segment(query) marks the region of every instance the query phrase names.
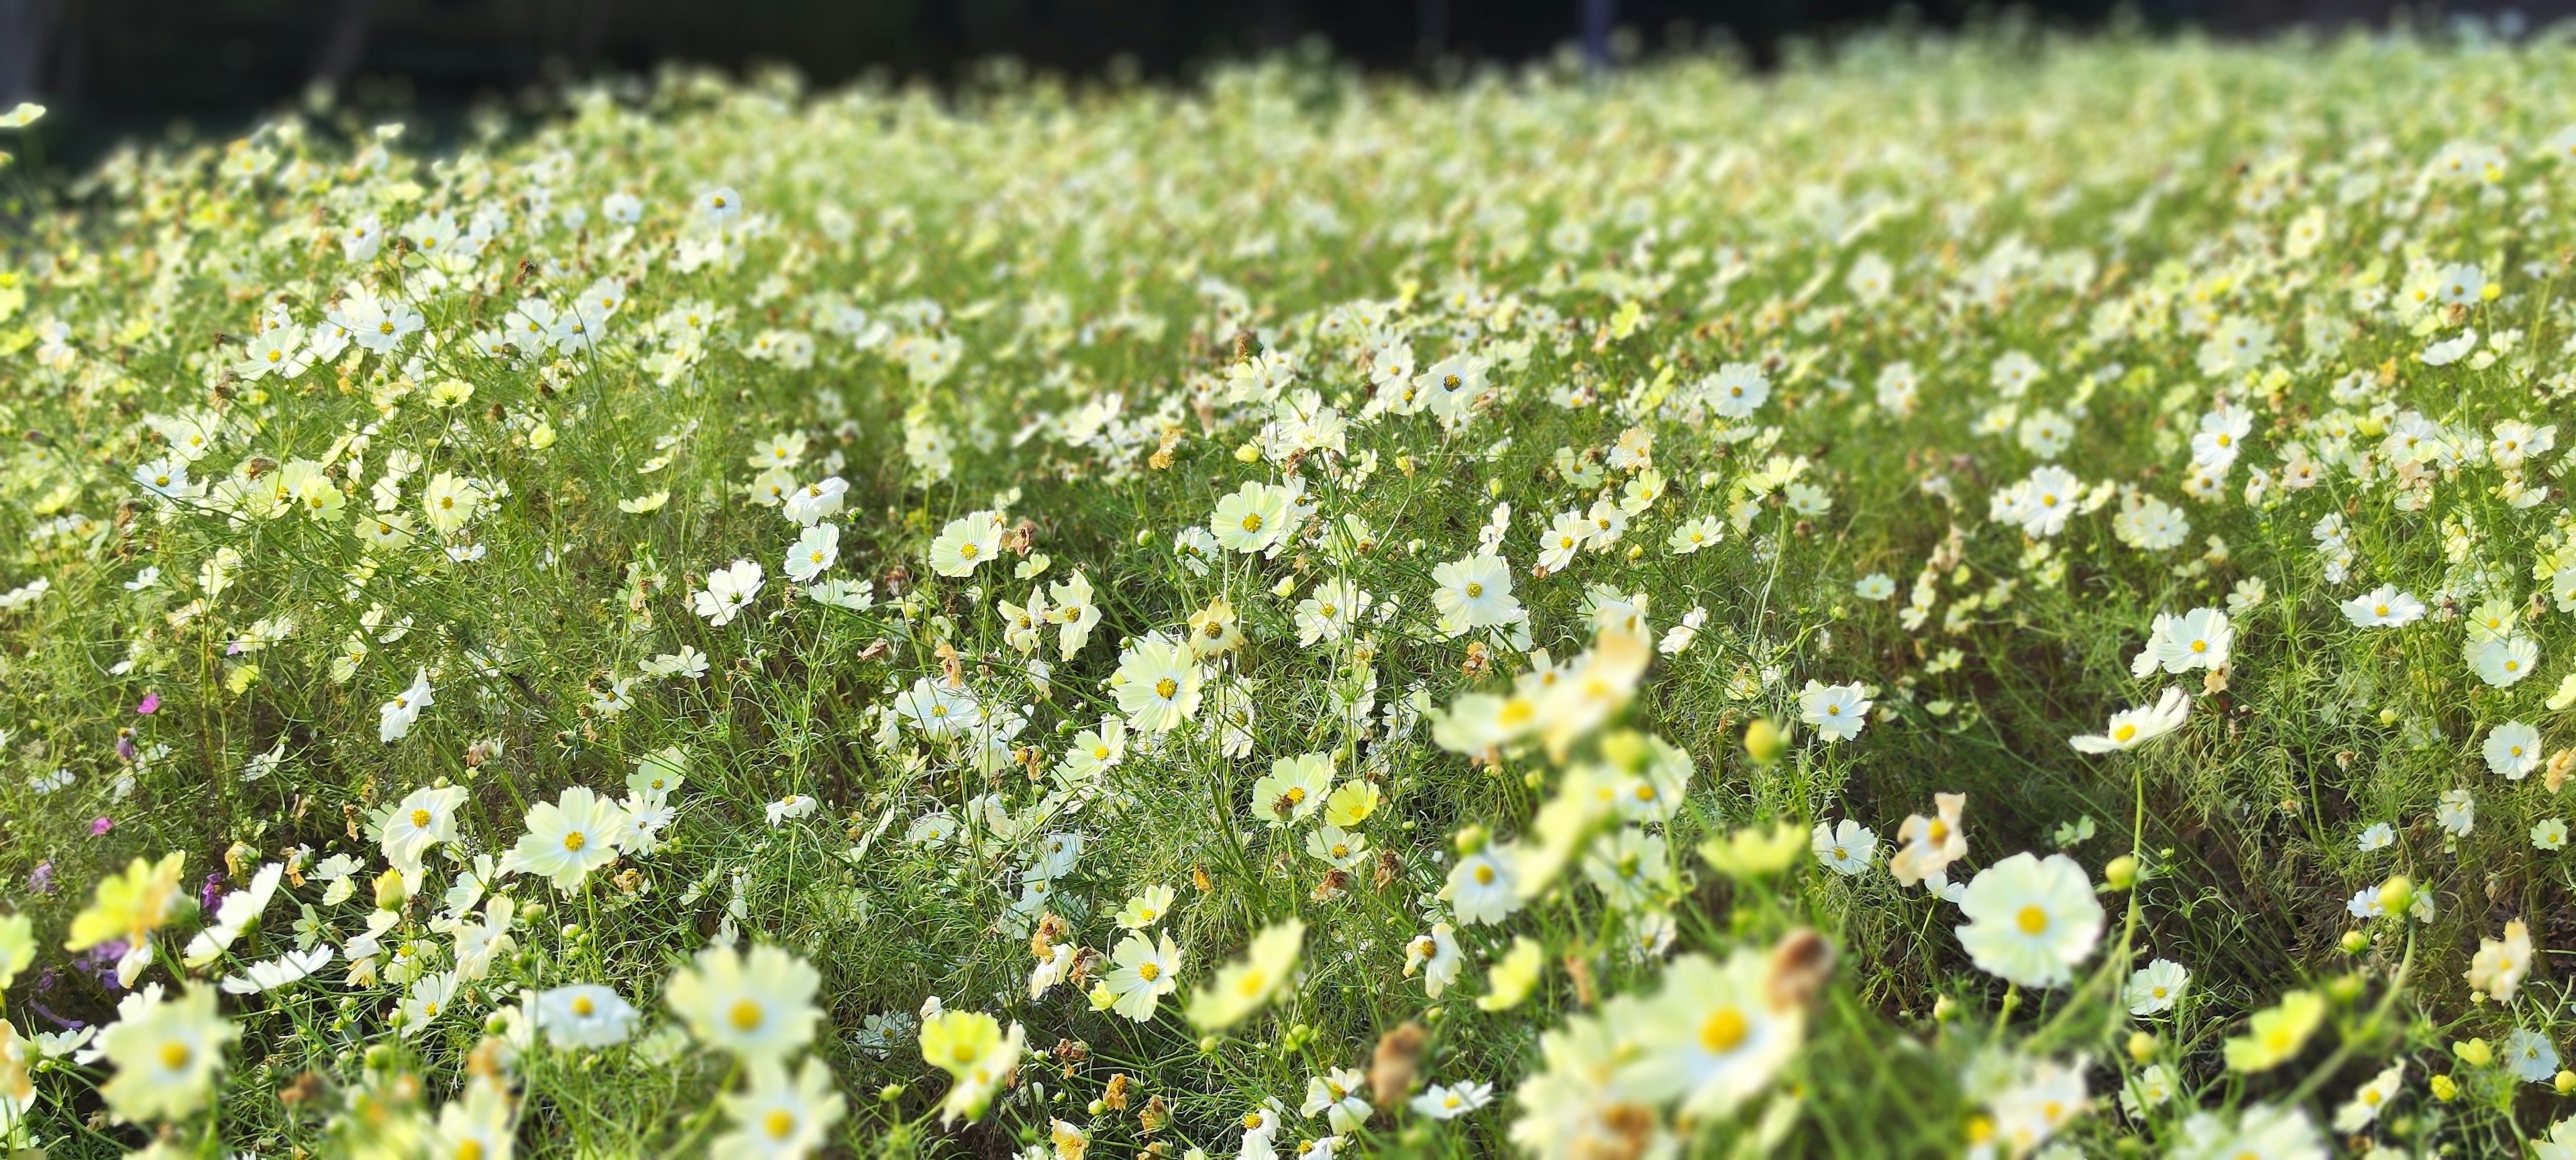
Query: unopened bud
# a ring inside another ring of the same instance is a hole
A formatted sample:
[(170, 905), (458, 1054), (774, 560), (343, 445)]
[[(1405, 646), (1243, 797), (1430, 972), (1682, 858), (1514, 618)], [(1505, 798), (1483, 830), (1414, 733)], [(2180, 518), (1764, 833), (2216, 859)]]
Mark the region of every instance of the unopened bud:
[(402, 910), (410, 894), (400, 869), (388, 868), (374, 881), (374, 900), (378, 909), (389, 910)]
[(2112, 859), (2105, 865), (2103, 873), (2104, 881), (2114, 890), (2126, 891), (2136, 884), (2138, 874), (2138, 863), (2135, 857), (2130, 855), (2122, 855)]
[(2411, 905), (2414, 898), (2414, 888), (2410, 878), (2404, 875), (2393, 875), (2384, 882), (2378, 893), (2378, 901), (2383, 912), (2389, 915), (2402, 915)]
[(2345, 932), (2340, 941), (2341, 948), (2346, 954), (2355, 955), (2363, 953), (2368, 947), (2368, 937), (2358, 929)]
[(2126, 1042), (2125, 1049), (2134, 1062), (2143, 1064), (2151, 1060), (2156, 1054), (2158, 1043), (2155, 1036), (2148, 1032), (2141, 1030), (2131, 1032)]
[(1757, 718), (1746, 727), (1743, 738), (1743, 746), (1748, 756), (1758, 764), (1767, 766), (1778, 761), (1786, 747), (1786, 739), (1779, 727), (1767, 718)]

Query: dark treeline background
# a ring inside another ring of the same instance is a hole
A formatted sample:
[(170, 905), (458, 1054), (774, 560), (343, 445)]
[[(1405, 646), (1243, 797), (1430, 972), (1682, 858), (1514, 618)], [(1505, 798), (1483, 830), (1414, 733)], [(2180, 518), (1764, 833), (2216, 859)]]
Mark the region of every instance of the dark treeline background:
[[(736, 70), (767, 63), (788, 64), (819, 85), (870, 75), (948, 83), (966, 77), (975, 62), (1004, 56), (1069, 76), (1185, 77), (1202, 64), (1300, 46), (1378, 71), (1403, 71), (1530, 59), (1575, 44), (1604, 62), (1680, 44), (1730, 43), (1759, 64), (1775, 59), (1786, 37), (1824, 38), (1893, 20), (1950, 28), (1987, 18), (1987, 5), (1958, 0), (1384, 0), (0, 0), (0, 104), (34, 98), (53, 108), (44, 133), (56, 159), (82, 155), (119, 136), (156, 133), (180, 119), (214, 132), (289, 104), (324, 85), (346, 106), (435, 117), (479, 103), (515, 101), (556, 81), (608, 74), (638, 74), (675, 59)], [(2126, 13), (2151, 28), (2201, 27), (2222, 35), (2266, 32), (2289, 26), (2440, 25), (2455, 13), (2484, 13), (2508, 31), (2576, 14), (2576, 0), (2408, 8), (2385, 0), (2130, 0)], [(2085, 29), (2113, 20), (2112, 0), (2017, 0), (2015, 11), (2037, 24)]]

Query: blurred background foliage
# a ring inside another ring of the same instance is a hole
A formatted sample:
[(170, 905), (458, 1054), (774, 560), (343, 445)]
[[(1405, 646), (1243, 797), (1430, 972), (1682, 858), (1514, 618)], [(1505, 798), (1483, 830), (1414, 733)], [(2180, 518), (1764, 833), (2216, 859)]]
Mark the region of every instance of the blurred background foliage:
[(0, 0), (0, 103), (34, 98), (51, 106), (41, 159), (76, 166), (116, 140), (178, 128), (216, 134), (326, 93), (338, 109), (405, 119), (446, 132), (477, 106), (539, 111), (567, 79), (641, 75), (669, 63), (697, 63), (736, 72), (778, 64), (824, 86), (865, 78), (952, 86), (985, 80), (996, 66), (1106, 81), (1187, 78), (1207, 64), (1287, 49), (1377, 72), (1405, 72), (1436, 79), (1562, 53), (1605, 63), (1668, 51), (1726, 47), (1761, 67), (1852, 29), (1910, 23), (1928, 28), (2201, 28), (2224, 35), (2406, 23), (2435, 26), (2473, 12), (2507, 36), (2576, 13), (2576, 0), (2413, 7), (2382, 0), (2023, 0), (2003, 15), (1974, 0), (1192, 0)]

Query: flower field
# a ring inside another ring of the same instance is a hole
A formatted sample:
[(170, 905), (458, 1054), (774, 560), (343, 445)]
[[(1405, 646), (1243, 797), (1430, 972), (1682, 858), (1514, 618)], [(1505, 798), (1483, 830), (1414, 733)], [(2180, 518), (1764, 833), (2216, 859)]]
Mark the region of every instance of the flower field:
[(2576, 520), (2566, 504), (2576, 380), (2576, 56), (2564, 37), (2494, 44), (2467, 31), (2444, 40), (1862, 39), (1761, 76), (1714, 56), (1592, 76), (1540, 66), (1424, 88), (1284, 58), (1165, 88), (992, 77), (950, 93), (670, 73), (436, 147), (327, 112), (219, 140), (137, 143), (78, 175), (0, 169), (13, 203), (0, 268), (0, 1152), (42, 1157), (1375, 1156), (2576, 1157), (2574, 851)]

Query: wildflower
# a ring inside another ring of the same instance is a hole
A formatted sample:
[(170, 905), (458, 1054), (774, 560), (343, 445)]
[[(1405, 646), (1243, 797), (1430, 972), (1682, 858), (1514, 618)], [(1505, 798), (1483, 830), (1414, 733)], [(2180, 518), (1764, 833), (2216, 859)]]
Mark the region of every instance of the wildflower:
[(1459, 859), (1451, 868), (1439, 897), (1449, 904), (1458, 921), (1471, 925), (1500, 922), (1519, 907), (1521, 900), (1517, 881), (1510, 866), (1496, 849), (1487, 847)]
[(2442, 792), (2437, 800), (2436, 823), (2453, 837), (2466, 837), (2473, 831), (2475, 820), (2475, 804), (2472, 794), (2467, 789), (2455, 789)]
[(1219, 546), (1227, 550), (1248, 553), (1265, 552), (1279, 545), (1288, 533), (1292, 502), (1286, 490), (1255, 482), (1246, 482), (1235, 492), (1219, 499), (1208, 525)]
[(2325, 1009), (2324, 1000), (2312, 991), (2294, 990), (2282, 995), (2278, 1004), (2255, 1014), (2249, 1022), (2246, 1034), (2226, 1039), (2223, 1054), (2230, 1070), (2253, 1073), (2269, 1070), (2296, 1056), (2323, 1020)]
[(1482, 1011), (1497, 1012), (1514, 1009), (1525, 1001), (1538, 984), (1543, 968), (1539, 945), (1525, 936), (1517, 936), (1503, 954), (1493, 961), (1488, 970), (1487, 993), (1476, 1000), (1476, 1006)]
[(95, 887), (92, 903), (72, 919), (64, 949), (79, 952), (120, 940), (127, 946), (117, 968), (118, 983), (128, 986), (152, 960), (150, 933), (176, 919), (189, 900), (180, 886), (180, 870), (185, 853), (174, 852), (153, 863), (135, 857), (124, 872), (103, 877)]
[(1118, 704), (1131, 726), (1148, 733), (1167, 733), (1197, 713), (1204, 676), (1198, 663), (1187, 647), (1157, 632), (1137, 641), (1124, 653), (1112, 681)]
[(2382, 1110), (2399, 1094), (2406, 1069), (2405, 1061), (2399, 1060), (2381, 1071), (2355, 1091), (2353, 1095), (2336, 1113), (2333, 1123), (2335, 1131), (2346, 1134), (2358, 1133), (2374, 1122)]
[(1253, 938), (1243, 958), (1220, 968), (1213, 980), (1193, 996), (1186, 1009), (1189, 1020), (1204, 1030), (1217, 1031), (1232, 1026), (1270, 1002), (1296, 968), (1305, 928), (1301, 920), (1291, 918), (1264, 930)]
[(2420, 600), (2391, 586), (2383, 585), (2370, 592), (2343, 603), (2340, 607), (2349, 622), (2356, 627), (2400, 627), (2412, 623), (2423, 615), (2425, 607)]
[(1367, 1082), (1366, 1076), (1358, 1070), (1336, 1068), (1321, 1076), (1309, 1077), (1305, 1102), (1300, 1106), (1300, 1114), (1310, 1117), (1320, 1114), (1325, 1115), (1332, 1130), (1338, 1135), (1355, 1131), (1370, 1118), (1372, 1108), (1359, 1091)]
[(692, 965), (679, 968), (665, 989), (665, 999), (703, 1045), (730, 1052), (747, 1061), (777, 1061), (808, 1044), (820, 1013), (811, 1003), (821, 978), (810, 965), (778, 947), (757, 944), (744, 953), (718, 946), (699, 951)]
[(1723, 523), (1714, 516), (1701, 516), (1685, 520), (1674, 528), (1667, 541), (1667, 549), (1677, 555), (1690, 555), (1723, 540)]
[(1799, 697), (1802, 721), (1816, 728), (1820, 736), (1831, 742), (1847, 740), (1858, 735), (1867, 723), (1867, 715), (1872, 703), (1859, 685), (1826, 686), (1810, 679)]
[(725, 568), (714, 570), (707, 575), (704, 588), (692, 594), (692, 610), (714, 627), (727, 626), (756, 597), (762, 585), (762, 569), (758, 563), (745, 559), (739, 559)]
[(1146, 887), (1136, 895), (1129, 898), (1117, 913), (1115, 920), (1120, 929), (1141, 930), (1157, 923), (1170, 911), (1176, 892), (1168, 885), (1155, 884)]
[(1004, 528), (1000, 519), (988, 512), (977, 512), (951, 520), (934, 539), (928, 550), (928, 562), (933, 570), (943, 576), (962, 578), (970, 575), (1000, 552)]
[(2537, 667), (2539, 657), (2536, 643), (2529, 637), (2518, 634), (2469, 643), (2466, 647), (2467, 658), (2471, 668), (2486, 684), (2496, 687), (2509, 687), (2528, 677)]
[(2177, 618), (2163, 613), (2156, 617), (2146, 648), (2133, 665), (2133, 674), (2140, 676), (2158, 666), (2171, 675), (2197, 668), (2215, 670), (2226, 667), (2232, 647), (2233, 629), (2226, 613), (2216, 608), (2200, 608)]
[(2178, 728), (2187, 717), (2189, 710), (2188, 696), (2180, 688), (2167, 688), (2154, 705), (2136, 707), (2113, 714), (2104, 735), (2077, 735), (2069, 742), (2078, 752), (2101, 753), (2132, 749)]
[(2553, 1123), (2547, 1138), (2532, 1141), (2532, 1146), (2536, 1160), (2576, 1160), (2576, 1117)]
[(731, 1130), (712, 1139), (708, 1155), (719, 1160), (809, 1156), (828, 1144), (830, 1128), (845, 1116), (845, 1100), (835, 1089), (832, 1073), (819, 1059), (808, 1058), (792, 1076), (780, 1060), (759, 1058), (752, 1062), (747, 1082), (739, 1092), (722, 1094), (717, 1098), (734, 1125)]
[(412, 685), (380, 706), (380, 742), (390, 744), (404, 739), (418, 719), (421, 712), (433, 703), (430, 686), (425, 667), (418, 667)]
[(2527, 1082), (2548, 1082), (2558, 1069), (2559, 1056), (2548, 1036), (2528, 1028), (2517, 1028), (2506, 1039), (2505, 1054), (2516, 1075)]
[(2520, 721), (2509, 721), (2491, 730), (2482, 748), (2483, 756), (2490, 770), (2515, 781), (2522, 780), (2541, 766), (2545, 758), (2538, 730)]
[(1326, 753), (1309, 753), (1275, 760), (1269, 773), (1256, 781), (1253, 787), (1253, 814), (1276, 827), (1304, 821), (1325, 806), (1333, 783), (1333, 755)]
[(469, 1081), (460, 1096), (441, 1107), (430, 1129), (430, 1154), (442, 1157), (469, 1157), (505, 1160), (513, 1154), (516, 1138), (512, 1122), (512, 1110), (506, 1090), (493, 1079), (479, 1078)]
[(2568, 838), (2568, 827), (2562, 818), (2545, 818), (2534, 824), (2528, 836), (2536, 849), (2553, 852), (2563, 847)]
[(2257, 1104), (2240, 1111), (2233, 1126), (2215, 1112), (2195, 1112), (2182, 1125), (2176, 1145), (2167, 1155), (2178, 1160), (2233, 1160), (2248, 1156), (2271, 1160), (2326, 1160), (2331, 1153), (2305, 1112), (2295, 1107)]
[(806, 528), (786, 553), (782, 570), (792, 581), (808, 585), (838, 559), (839, 528), (829, 523), (820, 523)]
[(2025, 986), (2045, 987), (2063, 984), (2071, 978), (2072, 968), (2090, 955), (2100, 935), (2105, 915), (2082, 868), (2063, 854), (2043, 860), (2023, 852), (1984, 869), (1970, 883), (1960, 906), (1970, 923), (1957, 928), (1958, 938), (1980, 969)]
[(414, 1037), (451, 1008), (459, 987), (459, 977), (455, 971), (443, 971), (423, 975), (413, 980), (400, 1004), (398, 1021), (401, 1035)]
[(1426, 996), (1436, 1001), (1449, 984), (1455, 981), (1463, 969), (1464, 955), (1455, 938), (1452, 924), (1439, 921), (1426, 933), (1407, 942), (1404, 975), (1409, 979), (1419, 972), (1424, 980)]
[(1756, 951), (1742, 948), (1721, 963), (1699, 955), (1684, 955), (1669, 966), (1658, 994), (1638, 1005), (1621, 1007), (1613, 1017), (1620, 1034), (1636, 1043), (1633, 1058), (1618, 1070), (1618, 1079), (1645, 1098), (1678, 1100), (1685, 1114), (1697, 1117), (1722, 1117), (1762, 1091), (1796, 1052), (1804, 1037), (1804, 1009), (1781, 1001), (1768, 957)]
[(456, 812), (467, 801), (467, 791), (458, 786), (419, 788), (400, 800), (384, 815), (379, 844), (389, 862), (400, 868), (417, 868), (431, 848), (457, 839)]
[(2163, 958), (2158, 958), (2133, 973), (2129, 981), (2127, 995), (2131, 1014), (2143, 1016), (2162, 1013), (2171, 1010), (2184, 991), (2189, 979), (2189, 971), (2180, 964)]
[(2524, 923), (2519, 919), (2506, 922), (2501, 940), (2482, 938), (2465, 976), (2472, 988), (2486, 993), (2498, 1002), (2510, 1002), (2533, 962), (2533, 944)]
[(1500, 556), (1477, 554), (1433, 568), (1433, 600), (1442, 632), (1453, 638), (1477, 628), (1496, 627), (1516, 622), (1522, 610), (1512, 594), (1509, 567)]
[(1492, 1085), (1478, 1081), (1452, 1085), (1434, 1083), (1412, 1099), (1409, 1106), (1415, 1113), (1431, 1119), (1445, 1121), (1472, 1113), (1483, 1108), (1492, 1100)]
[(1139, 932), (1128, 935), (1112, 953), (1112, 968), (1101, 984), (1116, 998), (1112, 1009), (1138, 1023), (1152, 1019), (1159, 998), (1177, 988), (1182, 955), (1168, 933), (1159, 935), (1159, 943)]
[(630, 1036), (639, 1012), (612, 989), (594, 984), (572, 984), (537, 993), (533, 1002), (534, 1028), (558, 1046), (573, 1048), (600, 1048), (622, 1043)]
[(1845, 818), (1838, 825), (1820, 822), (1814, 827), (1809, 846), (1817, 860), (1837, 873), (1849, 877), (1866, 873), (1871, 864), (1877, 842), (1876, 834), (1852, 819)]
[(580, 886), (590, 872), (614, 860), (628, 834), (626, 812), (613, 800), (601, 797), (585, 786), (566, 787), (555, 803), (539, 802), (530, 807), (524, 821), (527, 831), (502, 861), (502, 871), (530, 874), (549, 879), (558, 890), (568, 894)]
[(1926, 882), (1936, 892), (1948, 885), (1946, 871), (1949, 864), (1966, 853), (1966, 844), (1960, 820), (1965, 794), (1935, 794), (1936, 816), (1910, 815), (1901, 826), (1897, 837), (1901, 847), (1891, 860), (1890, 870), (1900, 885), (1909, 887)]
[(120, 1122), (184, 1118), (204, 1106), (213, 1090), (215, 1074), (224, 1066), (223, 1051), (240, 1033), (217, 1012), (213, 990), (193, 987), (165, 1000), (157, 984), (120, 1000), (117, 1020), (99, 1035), (100, 1051), (117, 1073), (98, 1091)]

